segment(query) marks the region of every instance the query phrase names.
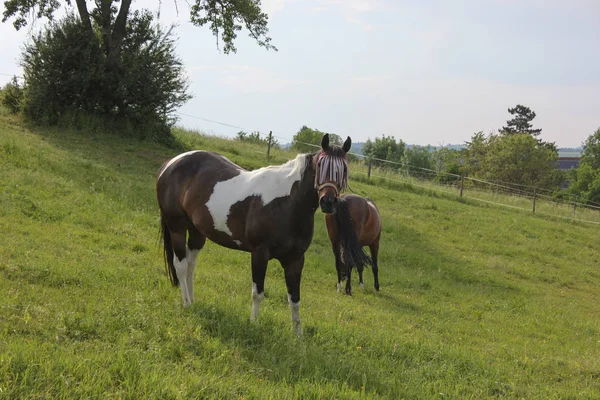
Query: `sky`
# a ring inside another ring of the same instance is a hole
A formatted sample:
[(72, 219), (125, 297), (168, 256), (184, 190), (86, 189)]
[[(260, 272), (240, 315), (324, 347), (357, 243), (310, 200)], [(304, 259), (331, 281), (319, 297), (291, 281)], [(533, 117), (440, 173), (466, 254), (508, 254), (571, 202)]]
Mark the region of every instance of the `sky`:
[[(193, 98), (179, 109), (179, 125), (223, 136), (233, 137), (241, 128), (247, 131), (273, 132), (283, 144), (304, 125), (360, 142), (389, 134), (410, 144), (433, 145), (463, 144), (476, 132), (497, 132), (511, 117), (507, 109), (521, 103), (537, 113), (533, 126), (542, 129), (541, 138), (563, 147), (579, 147), (600, 125), (600, 0), (262, 0), (262, 8), (269, 16), (269, 35), (278, 52), (262, 48), (242, 30), (236, 40), (237, 53), (224, 54), (208, 27), (197, 27), (189, 23), (189, 2), (134, 0), (133, 8), (161, 9), (160, 20), (163, 24), (177, 23), (177, 54), (184, 63)], [(0, 85), (8, 82), (11, 74), (20, 74), (19, 59), (22, 45), (27, 38), (28, 29), (16, 32), (11, 20), (0, 25)], [(39, 29), (43, 24), (39, 21), (31, 29)]]

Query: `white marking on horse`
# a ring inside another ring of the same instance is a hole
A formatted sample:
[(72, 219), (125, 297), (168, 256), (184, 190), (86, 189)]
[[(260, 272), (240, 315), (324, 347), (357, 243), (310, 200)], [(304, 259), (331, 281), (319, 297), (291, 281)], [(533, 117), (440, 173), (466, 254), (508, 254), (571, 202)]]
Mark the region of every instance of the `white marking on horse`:
[(189, 155), (199, 152), (203, 151), (201, 150), (193, 150), (183, 153), (182, 153), (174, 157), (168, 162), (160, 173), (158, 177), (159, 179), (165, 171), (172, 165), (183, 158)]
[(242, 242), (238, 240), (234, 240), (234, 242), (239, 246), (237, 247), (242, 247)]
[(187, 278), (188, 280), (188, 264), (186, 258), (179, 260), (175, 254), (173, 257), (173, 262), (179, 282), (182, 296), (183, 306), (186, 308), (191, 305), (191, 300), (188, 291)]
[(296, 303), (292, 302), (291, 297), (291, 296), (288, 292), (288, 302), (290, 307), (291, 313), (292, 322), (294, 331), (296, 335), (301, 335), (302, 333), (302, 329), (300, 317), (300, 300)]
[(258, 317), (259, 313), (260, 304), (264, 297), (264, 290), (263, 292), (259, 294), (257, 290), (257, 285), (253, 281), (252, 288), (252, 309), (251, 316), (250, 320), (253, 321)]
[(371, 200), (367, 200), (367, 204), (371, 207), (376, 211), (377, 211), (377, 207), (376, 206)]
[(227, 225), (227, 218), (233, 205), (251, 196), (255, 195), (261, 197), (263, 208), (275, 199), (290, 195), (293, 184), (301, 180), (306, 166), (306, 155), (300, 154), (296, 158), (278, 166), (270, 166), (251, 171), (240, 170), (240, 174), (228, 180), (219, 182), (213, 187), (213, 192), (206, 205), (213, 219), (215, 229), (225, 233), (231, 237), (232, 233)]
[(198, 255), (201, 250), (191, 250), (186, 247), (187, 274), (187, 290), (190, 303), (194, 302), (194, 272), (197, 260)]

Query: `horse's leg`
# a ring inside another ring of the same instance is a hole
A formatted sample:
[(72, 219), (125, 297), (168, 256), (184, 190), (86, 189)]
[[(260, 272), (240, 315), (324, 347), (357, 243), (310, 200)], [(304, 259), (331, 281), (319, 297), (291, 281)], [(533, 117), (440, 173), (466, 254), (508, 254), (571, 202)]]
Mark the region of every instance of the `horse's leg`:
[(341, 260), (340, 247), (339, 243), (332, 243), (332, 249), (334, 254), (335, 260), (335, 264), (338, 278), (337, 281), (337, 290), (339, 293), (342, 289), (342, 282), (343, 278), (342, 273), (344, 266)]
[(347, 280), (346, 283), (345, 291), (347, 295), (351, 295), (351, 274), (352, 270), (351, 268), (347, 268), (346, 277)]
[(374, 286), (377, 291), (379, 291), (378, 268), (378, 257), (379, 243), (380, 237), (378, 236), (374, 243), (373, 243), (369, 246), (370, 248), (371, 257), (373, 262), (372, 268), (373, 270), (374, 282)]
[(173, 259), (173, 263), (180, 286), (182, 297), (183, 306), (187, 308), (191, 305), (191, 301), (187, 286), (188, 276), (187, 247), (186, 244), (186, 231), (184, 230), (179, 232), (171, 232), (172, 247), (174, 252)]
[(259, 249), (252, 252), (251, 260), (252, 276), (253, 283), (252, 286), (252, 308), (250, 320), (253, 321), (258, 317), (260, 304), (264, 297), (264, 283), (268, 262), (268, 252)]
[(188, 245), (186, 249), (187, 271), (187, 289), (190, 302), (191, 304), (194, 300), (194, 272), (199, 252), (203, 248), (206, 241), (206, 237), (201, 234), (197, 229), (193, 228), (188, 231), (189, 235), (188, 240)]
[(302, 328), (300, 316), (300, 286), (302, 271), (304, 264), (305, 257), (303, 253), (298, 258), (291, 260), (280, 261), (284, 269), (286, 284), (288, 292), (288, 301), (291, 313), (292, 324), (295, 334), (298, 336), (302, 335)]
[(359, 269), (358, 271), (359, 279), (359, 288), (362, 290), (364, 290), (363, 275), (363, 269)]

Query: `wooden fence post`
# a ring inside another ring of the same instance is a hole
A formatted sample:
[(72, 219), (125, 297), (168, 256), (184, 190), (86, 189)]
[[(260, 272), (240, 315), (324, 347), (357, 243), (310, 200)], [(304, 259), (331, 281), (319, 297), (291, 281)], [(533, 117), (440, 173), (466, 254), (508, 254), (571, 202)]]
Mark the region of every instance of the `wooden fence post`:
[(372, 163), (372, 159), (369, 158), (368, 163), (368, 180), (370, 180), (371, 174)]
[(269, 132), (268, 141), (267, 158), (268, 161), (270, 158), (270, 153), (272, 138), (272, 131)]
[(536, 202), (536, 189), (534, 185), (533, 194), (533, 207), (532, 211), (535, 216)]
[(462, 199), (463, 194), (464, 180), (464, 175), (461, 175), (460, 188), (460, 196)]

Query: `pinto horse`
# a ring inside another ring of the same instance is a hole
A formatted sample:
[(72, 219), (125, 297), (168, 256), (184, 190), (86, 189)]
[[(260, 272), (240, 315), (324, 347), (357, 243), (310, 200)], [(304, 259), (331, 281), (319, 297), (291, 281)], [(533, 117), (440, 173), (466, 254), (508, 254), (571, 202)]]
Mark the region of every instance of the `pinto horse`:
[(258, 317), (260, 303), (264, 296), (264, 283), (268, 261), (274, 258), (279, 261), (284, 270), (293, 329), (297, 335), (302, 333), (299, 311), (300, 305), (300, 282), (306, 252), (313, 238), (315, 210), (320, 206), (323, 213), (332, 212), (340, 192), (347, 187), (348, 165), (346, 154), (350, 149), (352, 140), (348, 137), (342, 147), (329, 145), (329, 134), (324, 134), (320, 150), (314, 153), (302, 154), (282, 165), (266, 167), (251, 171), (242, 168), (218, 153), (196, 150), (180, 154), (164, 163), (158, 173), (156, 190), (161, 219), (161, 229), (167, 272), (173, 285), (180, 287), (184, 307), (189, 307), (194, 300), (193, 279), (197, 258), (207, 239), (223, 247), (251, 253), (252, 287), (252, 308), (250, 320), (254, 321)]
[[(378, 268), (378, 252), (382, 226), (379, 211), (375, 204), (371, 199), (352, 194), (343, 194), (335, 204), (333, 213), (325, 214), (325, 222), (335, 258), (335, 263), (338, 276), (337, 290), (341, 291), (343, 279), (347, 279), (345, 288), (346, 294), (351, 295), (351, 269), (356, 268), (358, 272), (360, 289), (364, 288), (363, 279), (363, 270), (365, 265), (371, 265), (374, 277), (374, 288), (379, 291)], [(364, 252), (363, 246), (369, 246), (371, 258)]]

